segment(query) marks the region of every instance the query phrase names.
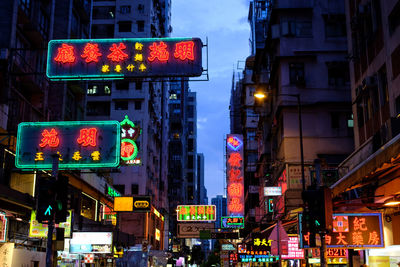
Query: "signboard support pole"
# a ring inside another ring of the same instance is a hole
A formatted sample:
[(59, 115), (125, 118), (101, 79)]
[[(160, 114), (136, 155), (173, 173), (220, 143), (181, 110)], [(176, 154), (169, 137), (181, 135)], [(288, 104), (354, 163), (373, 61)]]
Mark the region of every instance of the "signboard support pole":
[[(53, 265), (53, 244), (52, 239), (53, 235), (54, 223), (54, 215), (53, 213), (53, 218), (49, 221), (48, 226), (47, 244), (46, 255), (46, 267), (52, 267)], [(58, 173), (59, 155), (53, 153), (52, 158), (52, 175), (54, 179), (57, 179)]]
[(323, 267), (327, 267), (326, 260), (326, 248), (325, 233), (320, 233), (321, 239), (320, 256), (320, 266)]

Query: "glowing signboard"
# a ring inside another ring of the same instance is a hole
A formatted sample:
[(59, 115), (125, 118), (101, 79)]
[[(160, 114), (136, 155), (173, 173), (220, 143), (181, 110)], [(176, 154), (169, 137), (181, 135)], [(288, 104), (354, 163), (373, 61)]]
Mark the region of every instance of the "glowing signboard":
[[(382, 213), (344, 213), (342, 214), (333, 214), (333, 231), (326, 235), (326, 244), (328, 248), (380, 248), (384, 247), (383, 231), (382, 224)], [(309, 233), (305, 235), (301, 235), (301, 247), (305, 248), (309, 248), (310, 240), (310, 235)], [(302, 232), (301, 223), (303, 215), (299, 214), (299, 220), (300, 232)]]
[(225, 217), (221, 217), (221, 228), (223, 229), (240, 228), (244, 228), (244, 217), (227, 217), (223, 216)]
[(121, 127), (121, 158), (123, 161), (123, 163), (129, 165), (134, 164), (135, 161), (134, 161), (138, 153), (138, 148), (136, 143), (135, 142), (140, 134), (141, 134), (141, 129), (137, 126), (129, 119), (128, 115), (125, 115), (125, 116), (124, 120), (120, 123)]
[(5, 213), (4, 212), (0, 212), (0, 242), (6, 242), (7, 231), (8, 221), (8, 220)]
[(226, 170), (227, 176), (227, 210), (228, 216), (244, 216), (244, 185), (243, 158), (243, 139), (242, 135), (237, 135), (227, 134), (226, 155), (226, 162), (227, 166)]
[[(48, 232), (48, 228), (47, 224), (43, 224), (38, 222), (36, 219), (36, 211), (32, 210), (31, 213), (29, 232), (29, 237), (34, 238), (47, 238)], [(70, 237), (71, 235), (72, 212), (73, 211), (69, 210), (67, 215), (66, 222), (62, 222), (58, 224), (59, 229), (60, 228), (64, 228), (64, 236), (66, 237)]]
[(151, 197), (149, 196), (133, 196), (131, 197), (114, 197), (114, 211), (124, 211), (143, 212), (150, 212), (151, 210)]
[(107, 185), (106, 194), (111, 197), (117, 197), (121, 196), (121, 194), (113, 188)]
[(74, 232), (70, 241), (70, 253), (111, 253), (112, 249), (111, 250), (112, 244), (112, 232)]
[(199, 38), (125, 38), (123, 39), (88, 39), (66, 40), (51, 40), (48, 45), (47, 69), (46, 74), (51, 79), (58, 79), (62, 80), (69, 79), (115, 79), (127, 77), (143, 77), (200, 76), (202, 73), (202, 48), (203, 44)]
[(303, 259), (304, 257), (304, 250), (299, 248), (299, 237), (297, 236), (289, 236), (288, 245), (288, 254), (286, 255), (282, 255), (282, 259)]
[(282, 188), (280, 187), (264, 187), (264, 196), (281, 196), (282, 194)]
[(215, 221), (216, 219), (216, 206), (214, 205), (178, 205), (177, 210), (177, 221)]
[(17, 168), (30, 169), (52, 169), (53, 155), (57, 155), (59, 159), (59, 169), (80, 169), (85, 168), (118, 167), (120, 159), (120, 124), (116, 121), (71, 121), (59, 122), (23, 122), (18, 125), (17, 142), (15, 164)]

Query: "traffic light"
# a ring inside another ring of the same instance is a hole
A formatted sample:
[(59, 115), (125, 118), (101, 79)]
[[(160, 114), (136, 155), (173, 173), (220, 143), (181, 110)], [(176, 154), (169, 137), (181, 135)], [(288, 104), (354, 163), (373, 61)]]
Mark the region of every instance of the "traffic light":
[(65, 222), (68, 214), (68, 188), (69, 180), (67, 176), (61, 175), (59, 173), (58, 178), (56, 185), (55, 214), (55, 221), (56, 223)]
[(331, 192), (329, 188), (325, 187), (320, 188), (315, 190), (308, 190), (303, 192), (303, 199), (305, 203), (304, 218), (304, 226), (309, 228), (310, 232), (318, 233), (327, 231), (332, 229), (332, 205)]
[(274, 211), (274, 203), (273, 198), (268, 198), (268, 213), (273, 213)]
[(51, 177), (39, 177), (38, 181), (37, 190), (36, 189), (37, 195), (37, 203), (36, 216), (36, 220), (41, 223), (46, 223), (53, 220), (55, 209), (55, 200), (56, 186), (56, 182), (55, 178)]

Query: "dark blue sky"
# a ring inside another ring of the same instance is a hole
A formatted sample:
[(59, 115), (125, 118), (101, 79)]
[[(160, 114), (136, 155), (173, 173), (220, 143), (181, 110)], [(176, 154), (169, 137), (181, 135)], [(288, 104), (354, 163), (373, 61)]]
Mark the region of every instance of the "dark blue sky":
[(224, 137), (229, 131), (229, 103), (233, 68), (236, 72), (237, 61), (244, 61), (249, 54), (249, 47), (250, 27), (247, 21), (249, 4), (247, 0), (208, 0), (204, 1), (198, 0), (172, 0), (172, 37), (199, 37), (205, 42), (208, 36), (209, 54), (209, 81), (191, 82), (190, 86), (191, 90), (197, 92), (197, 112), (198, 128), (197, 151), (205, 155), (205, 185), (208, 191), (209, 200), (217, 194), (225, 194), (224, 187), (225, 183), (224, 166)]

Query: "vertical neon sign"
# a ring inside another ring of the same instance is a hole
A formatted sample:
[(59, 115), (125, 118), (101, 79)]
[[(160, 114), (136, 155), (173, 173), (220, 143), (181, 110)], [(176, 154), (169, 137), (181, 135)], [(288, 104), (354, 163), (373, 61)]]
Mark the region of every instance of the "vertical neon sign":
[(231, 134), (227, 135), (226, 152), (226, 161), (227, 167), (226, 171), (227, 175), (227, 212), (228, 216), (244, 216), (244, 197), (243, 156), (243, 139), (242, 135), (236, 135)]

